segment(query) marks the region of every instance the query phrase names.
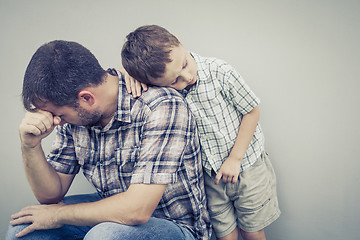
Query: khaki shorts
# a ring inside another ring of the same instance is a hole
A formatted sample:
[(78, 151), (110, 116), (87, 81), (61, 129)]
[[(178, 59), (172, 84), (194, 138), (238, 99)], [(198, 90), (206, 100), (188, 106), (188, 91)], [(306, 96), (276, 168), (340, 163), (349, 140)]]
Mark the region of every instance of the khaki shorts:
[(231, 233), (237, 226), (241, 229), (247, 232), (255, 232), (260, 230), (269, 225), (279, 217), (280, 213), (276, 190), (276, 177), (270, 160), (265, 151), (258, 160), (249, 168), (240, 174), (239, 179), (236, 184), (219, 182), (218, 186), (214, 184), (215, 176), (210, 176), (205, 173), (205, 185), (208, 202), (208, 208), (215, 233), (218, 238), (223, 237)]

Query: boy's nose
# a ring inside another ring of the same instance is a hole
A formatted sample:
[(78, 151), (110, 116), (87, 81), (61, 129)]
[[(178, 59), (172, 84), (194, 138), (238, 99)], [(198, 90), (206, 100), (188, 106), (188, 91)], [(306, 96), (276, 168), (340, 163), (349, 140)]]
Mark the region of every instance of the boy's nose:
[(188, 72), (187, 72), (183, 74), (183, 80), (188, 83), (189, 82), (190, 82), (192, 77), (190, 73)]

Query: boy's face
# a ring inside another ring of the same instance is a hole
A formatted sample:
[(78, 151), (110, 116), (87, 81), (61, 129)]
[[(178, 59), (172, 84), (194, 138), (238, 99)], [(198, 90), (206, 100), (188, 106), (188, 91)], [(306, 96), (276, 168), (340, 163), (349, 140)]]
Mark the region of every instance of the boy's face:
[(197, 66), (195, 61), (188, 51), (184, 47), (181, 43), (180, 45), (173, 48), (170, 53), (170, 58), (172, 61), (166, 64), (165, 72), (161, 78), (151, 79), (151, 83), (158, 86), (164, 86), (171, 87), (177, 90), (182, 90), (186, 88), (188, 90), (191, 86), (195, 84), (197, 80)]

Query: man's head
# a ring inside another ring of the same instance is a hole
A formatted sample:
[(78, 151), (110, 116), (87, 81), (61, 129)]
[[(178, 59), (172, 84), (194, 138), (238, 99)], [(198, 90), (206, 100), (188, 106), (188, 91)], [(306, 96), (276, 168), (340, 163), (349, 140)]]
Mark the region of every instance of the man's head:
[(58, 107), (69, 106), (74, 108), (78, 107), (78, 99), (80, 91), (84, 88), (101, 84), (105, 78), (106, 72), (101, 66), (93, 54), (87, 49), (81, 45), (75, 42), (56, 40), (42, 45), (34, 54), (26, 70), (23, 85), (23, 90), (22, 94), (24, 107), (29, 111), (37, 110), (40, 105), (48, 103)]
[(130, 75), (139, 81), (149, 85), (167, 86), (172, 87), (178, 90), (181, 90), (195, 83), (197, 79), (197, 69), (196, 64), (189, 52), (185, 49), (176, 36), (172, 34), (162, 27), (154, 25), (149, 25), (140, 27), (128, 35), (122, 50), (122, 62), (123, 66)]

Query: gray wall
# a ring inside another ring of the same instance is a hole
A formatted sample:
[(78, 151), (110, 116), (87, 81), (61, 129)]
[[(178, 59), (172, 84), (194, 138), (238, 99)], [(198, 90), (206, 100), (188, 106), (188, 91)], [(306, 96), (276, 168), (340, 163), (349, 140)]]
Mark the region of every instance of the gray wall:
[[(11, 214), (26, 205), (36, 202), (29, 188), (23, 171), (18, 134), (18, 126), (24, 113), (20, 97), (23, 75), (31, 56), (41, 44), (56, 39), (72, 40), (83, 44), (95, 54), (104, 68), (120, 66), (120, 49), (127, 33), (144, 24), (159, 24), (177, 34), (188, 49), (205, 56), (213, 56), (224, 59), (236, 67), (261, 100), (261, 122), (266, 138), (266, 148), (270, 154), (277, 173), (279, 198), (282, 214), (278, 221), (266, 229), (269, 240), (338, 239), (358, 239), (357, 232), (360, 225), (359, 186), (360, 155), (358, 151), (360, 114), (358, 105), (360, 101), (359, 82), (360, 2), (356, 0), (309, 0), (297, 1), (287, 0), (232, 1), (198, 0), (186, 1), (100, 1), (0, 0), (0, 79), (1, 83), (0, 154), (1, 163), (0, 174), (1, 187), (0, 208), (0, 239), (4, 234)], [(70, 193), (88, 192), (93, 190), (80, 174)], [(50, 146), (51, 137), (44, 142), (45, 149)]]

